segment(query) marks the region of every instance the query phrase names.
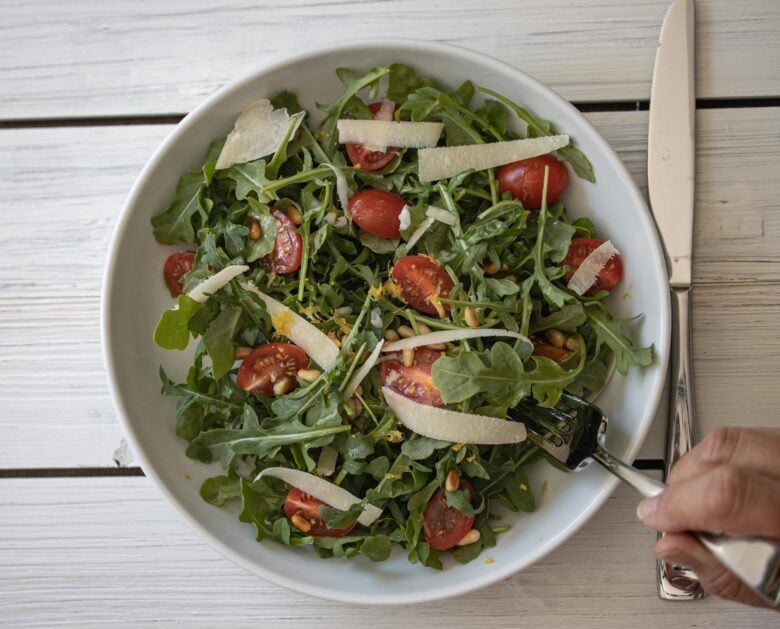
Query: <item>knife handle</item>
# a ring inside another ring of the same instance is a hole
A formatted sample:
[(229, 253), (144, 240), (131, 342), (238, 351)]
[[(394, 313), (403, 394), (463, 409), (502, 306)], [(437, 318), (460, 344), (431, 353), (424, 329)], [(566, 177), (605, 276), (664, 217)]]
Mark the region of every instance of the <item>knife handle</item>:
[[(694, 422), (694, 406), (691, 353), (690, 297), (691, 288), (671, 288), (672, 319), (671, 368), (671, 390), (664, 475), (664, 482), (668, 477), (672, 466), (688, 451), (694, 446), (695, 439)], [(658, 594), (661, 599), (672, 600), (693, 600), (702, 598), (704, 593), (696, 575), (689, 569), (658, 560), (657, 572), (658, 580)]]

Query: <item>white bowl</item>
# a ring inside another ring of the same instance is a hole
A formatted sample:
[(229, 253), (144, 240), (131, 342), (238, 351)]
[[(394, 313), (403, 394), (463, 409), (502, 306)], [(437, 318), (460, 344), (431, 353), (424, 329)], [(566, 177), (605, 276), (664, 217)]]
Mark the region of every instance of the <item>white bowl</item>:
[[(402, 39), (346, 44), (300, 54), (291, 59), (264, 66), (252, 74), (220, 90), (186, 117), (153, 155), (129, 195), (114, 236), (104, 282), (102, 312), (104, 352), (116, 408), (145, 471), (181, 515), (202, 537), (231, 560), (260, 576), (285, 587), (319, 597), (360, 604), (392, 604), (428, 601), (461, 594), (503, 579), (533, 563), (565, 541), (598, 510), (618, 482), (595, 465), (578, 474), (564, 474), (545, 464), (536, 465), (530, 476), (540, 506), (533, 514), (510, 515), (512, 529), (499, 537), (498, 545), (470, 564), (448, 563), (442, 572), (409, 564), (399, 548), (387, 562), (375, 564), (362, 557), (355, 560), (321, 559), (312, 552), (291, 549), (274, 542), (256, 543), (251, 526), (238, 522), (235, 511), (207, 505), (198, 494), (201, 481), (219, 470), (186, 458), (184, 442), (174, 435), (174, 400), (160, 397), (159, 364), (181, 377), (190, 359), (186, 353), (160, 351), (152, 341), (152, 332), (161, 312), (172, 304), (161, 279), (162, 264), (171, 249), (155, 243), (149, 219), (169, 202), (181, 174), (200, 167), (209, 142), (227, 135), (238, 113), (251, 101), (287, 89), (297, 93), (303, 105), (314, 114), (316, 103), (334, 99), (342, 90), (334, 71), (338, 66), (363, 69), (402, 61), (453, 89), (467, 78), (499, 91), (556, 124), (558, 131), (570, 134), (593, 163), (598, 182), (594, 185), (572, 176), (564, 199), (571, 214), (592, 216), (602, 236), (609, 237), (624, 254), (625, 280), (609, 304), (615, 316), (644, 315), (633, 331), (638, 344), (655, 344), (655, 366), (613, 377), (598, 401), (611, 418), (607, 445), (616, 454), (632, 460), (648, 430), (658, 404), (667, 364), (670, 324), (666, 271), (659, 241), (646, 204), (617, 155), (574, 107), (526, 74), (496, 59), (454, 46)], [(539, 490), (547, 482), (545, 496)]]

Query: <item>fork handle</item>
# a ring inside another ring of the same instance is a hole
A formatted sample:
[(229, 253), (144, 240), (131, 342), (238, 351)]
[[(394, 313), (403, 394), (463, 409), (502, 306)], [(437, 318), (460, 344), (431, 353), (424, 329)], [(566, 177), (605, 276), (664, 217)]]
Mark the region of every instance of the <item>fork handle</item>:
[[(756, 537), (741, 537), (693, 532), (698, 541), (721, 563), (744, 582), (748, 586), (771, 605), (780, 607), (780, 542)], [(652, 497), (662, 492), (665, 488), (664, 484), (644, 474), (615, 457), (598, 444), (592, 455), (595, 460), (609, 471), (635, 489), (645, 497)]]

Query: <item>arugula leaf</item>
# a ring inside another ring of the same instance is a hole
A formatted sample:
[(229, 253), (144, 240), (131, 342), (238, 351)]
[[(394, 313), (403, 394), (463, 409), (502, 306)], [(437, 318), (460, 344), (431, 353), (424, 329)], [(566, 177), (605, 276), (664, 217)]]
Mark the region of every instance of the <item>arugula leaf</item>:
[(195, 229), (193, 221), (197, 221), (201, 224), (206, 224), (214, 202), (204, 196), (206, 186), (202, 171), (189, 172), (180, 179), (173, 201), (166, 209), (151, 218), (155, 239), (162, 244), (175, 244), (181, 242), (193, 243), (195, 239)]
[(265, 186), (271, 181), (266, 175), (266, 161), (263, 159), (232, 165), (228, 168), (222, 171), (217, 175), (218, 179), (229, 179), (235, 183), (235, 195), (238, 200), (243, 200), (248, 198), (250, 194), (255, 193), (257, 200), (264, 202), (270, 201), (270, 197), (265, 191)]
[(201, 307), (200, 303), (194, 301), (185, 294), (180, 294), (177, 299), (177, 306), (164, 312), (154, 331), (153, 339), (156, 344), (165, 349), (174, 349), (183, 350), (187, 347), (190, 338), (189, 321), (196, 314)]
[(206, 479), (201, 486), (200, 491), (201, 497), (207, 502), (217, 506), (221, 506), (227, 501), (241, 496), (241, 488), (240, 479), (227, 476), (217, 476)]
[(276, 242), (277, 224), (275, 217), (271, 215), (269, 206), (265, 204), (250, 198), (246, 199), (249, 207), (248, 212), (248, 216), (257, 220), (260, 228), (260, 238), (256, 240), (247, 240), (246, 258), (247, 262), (253, 262), (266, 256), (272, 252)]
[(368, 557), (371, 561), (378, 562), (387, 560), (390, 556), (392, 550), (390, 541), (387, 536), (382, 534), (369, 537), (365, 539), (360, 548), (360, 552), (364, 555)]
[(242, 503), (242, 507), (239, 517), (239, 521), (252, 524), (255, 528), (256, 532), (256, 540), (261, 541), (266, 537), (273, 536), (273, 530), (269, 528), (268, 521), (272, 509), (266, 497), (262, 494), (254, 491), (252, 484), (241, 478), (240, 483), (240, 491)]
[(587, 318), (582, 303), (565, 304), (560, 310), (555, 311), (546, 317), (539, 317), (531, 327), (530, 332), (535, 333), (546, 329), (553, 328), (563, 331), (574, 332), (581, 326), (585, 324)]
[(320, 514), (325, 521), (327, 527), (333, 529), (338, 529), (345, 528), (355, 523), (363, 512), (363, 508), (361, 504), (357, 503), (345, 511), (325, 505), (321, 505), (319, 509)]
[(420, 77), (412, 67), (398, 63), (394, 63), (389, 66), (388, 83), (386, 94), (387, 98), (399, 105), (403, 104), (411, 93), (422, 87), (436, 87), (436, 83), (432, 79)]
[(477, 119), (475, 115), (457, 102), (454, 97), (433, 87), (422, 87), (410, 95), (399, 111), (403, 113), (408, 112), (413, 121), (436, 121), (444, 123), (446, 143), (449, 146), (456, 145), (484, 143), (484, 141), (479, 131), (474, 125)]
[(219, 379), (228, 373), (235, 361), (235, 347), (233, 341), (241, 315), (241, 309), (228, 306), (212, 321), (203, 337), (204, 346), (212, 362), (212, 370), (215, 378)]
[(604, 343), (611, 349), (615, 357), (617, 371), (625, 376), (630, 366), (648, 366), (652, 364), (654, 359), (654, 346), (635, 348), (625, 329), (634, 319), (613, 319), (605, 309), (596, 305), (587, 305), (586, 310), (588, 323), (595, 334), (599, 344)]
[(450, 442), (438, 440), (420, 436), (415, 439), (404, 442), (401, 447), (401, 452), (412, 460), (422, 460), (429, 457), (437, 450), (451, 446)]

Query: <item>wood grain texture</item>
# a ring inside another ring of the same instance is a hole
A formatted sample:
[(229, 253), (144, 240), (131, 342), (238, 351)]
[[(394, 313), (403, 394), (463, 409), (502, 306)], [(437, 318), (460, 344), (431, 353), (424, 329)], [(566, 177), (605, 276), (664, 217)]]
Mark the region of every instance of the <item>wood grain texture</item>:
[[(491, 54), (529, 72), (573, 101), (635, 100), (648, 98), (658, 35), (669, 0), (564, 0), (552, 3), (547, 0), (492, 0), (476, 4), (467, 0), (397, 0), (304, 0), (214, 3), (207, 0), (110, 3), (88, 0), (66, 2), (5, 0), (0, 25), (0, 119), (153, 114), (187, 112), (222, 85), (236, 79), (259, 64), (308, 49), (361, 37), (408, 37), (452, 43)], [(775, 62), (780, 56), (780, 4), (772, 0), (697, 0), (697, 94), (700, 99), (780, 95), (780, 79)]]
[(370, 608), (323, 601), (287, 591), (243, 571), (211, 549), (172, 512), (146, 478), (97, 478), (93, 479), (0, 479), (0, 624), (8, 626), (115, 626), (119, 624), (216, 626), (327, 627), (367, 626), (378, 627), (451, 627), (455, 617), (459, 626), (487, 628), (511, 626), (596, 628), (655, 627), (763, 628), (774, 620), (773, 612), (751, 609), (711, 598), (692, 604), (670, 604), (655, 597), (653, 546), (655, 536), (635, 519), (636, 498), (622, 486), (594, 519), (564, 546), (525, 571), (474, 595), (439, 603), (389, 608)]
[[(100, 282), (109, 239), (125, 196), (145, 160), (170, 130), (170, 126), (106, 127), (0, 130), (0, 194), (6, 201), (0, 208), (4, 228), (0, 233), (0, 404), (0, 469), (132, 465), (132, 454), (127, 452), (106, 386), (99, 341)], [(699, 115), (699, 160), (694, 312), (695, 370), (700, 423), (703, 434), (722, 423), (775, 424), (780, 398), (772, 356), (780, 350), (776, 329), (780, 326), (780, 185), (771, 168), (776, 164), (776, 147), (768, 136), (780, 124), (780, 108), (701, 111)], [(640, 186), (645, 187), (646, 112), (595, 113), (588, 116), (618, 151)], [(640, 455), (646, 459), (662, 456), (665, 410), (661, 408), (660, 419)]]

